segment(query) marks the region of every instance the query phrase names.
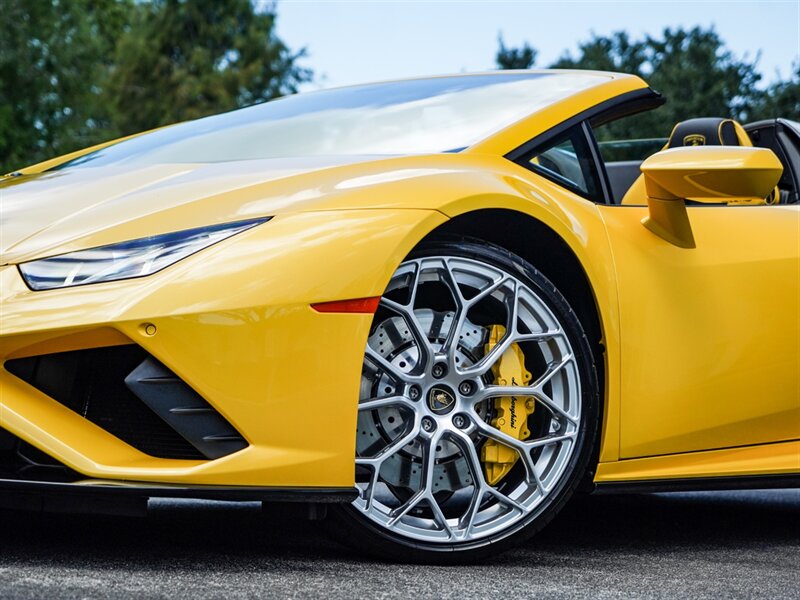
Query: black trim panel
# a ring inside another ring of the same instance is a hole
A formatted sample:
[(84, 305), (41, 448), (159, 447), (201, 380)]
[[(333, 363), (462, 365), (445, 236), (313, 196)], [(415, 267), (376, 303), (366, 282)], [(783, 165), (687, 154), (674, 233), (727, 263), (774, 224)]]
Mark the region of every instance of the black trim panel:
[(584, 120), (582, 123), (582, 128), (589, 147), (593, 162), (596, 168), (597, 179), (601, 188), (600, 193), (605, 204), (610, 204), (614, 203), (613, 193), (605, 164), (600, 153), (599, 146), (592, 129), (588, 121)]
[(67, 483), (24, 480), (18, 479), (0, 479), (0, 501), (6, 492), (22, 492), (49, 495), (74, 496), (78, 495), (97, 496), (115, 496), (119, 498), (182, 498), (231, 501), (295, 502), (330, 503), (350, 503), (358, 497), (358, 491), (356, 487), (332, 488), (292, 488), (270, 487), (215, 486), (169, 484), (159, 484), (124, 481), (86, 480)]
[(135, 343), (103, 348), (88, 348), (7, 360), (3, 366), (8, 372), (139, 451), (154, 457), (181, 460), (215, 460), (246, 448), (249, 444), (241, 435), (218, 411), (176, 374)]
[(800, 474), (790, 474), (788, 475), (749, 476), (738, 476), (680, 479), (670, 479), (597, 483), (593, 493), (598, 494), (655, 493), (662, 492), (706, 491), (743, 490), (776, 489), (800, 488)]
[(248, 444), (234, 427), (199, 394), (168, 368), (153, 357), (149, 355), (141, 364), (128, 374), (124, 381), (128, 389), (205, 457), (212, 460), (225, 456), (246, 448)]

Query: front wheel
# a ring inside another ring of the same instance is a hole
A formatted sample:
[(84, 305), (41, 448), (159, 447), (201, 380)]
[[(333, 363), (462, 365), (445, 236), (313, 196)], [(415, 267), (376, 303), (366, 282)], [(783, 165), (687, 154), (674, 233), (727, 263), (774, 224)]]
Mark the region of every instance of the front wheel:
[(395, 272), (381, 300), (366, 348), (361, 383), (356, 446), (356, 481), (361, 494), (353, 504), (335, 511), (333, 525), (341, 538), (361, 549), (394, 560), (444, 563), (469, 561), (492, 555), (533, 535), (553, 517), (577, 487), (591, 457), (598, 419), (597, 388), (593, 358), (580, 323), (559, 291), (530, 264), (498, 247), (464, 240), (429, 243), (410, 256)]

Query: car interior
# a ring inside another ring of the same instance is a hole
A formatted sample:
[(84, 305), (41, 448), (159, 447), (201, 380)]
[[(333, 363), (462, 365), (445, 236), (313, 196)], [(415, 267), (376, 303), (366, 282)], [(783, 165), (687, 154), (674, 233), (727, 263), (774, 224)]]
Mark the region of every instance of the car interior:
[[(690, 146), (755, 146), (751, 137), (741, 124), (731, 119), (717, 118), (697, 118), (678, 123), (672, 130), (664, 149)], [(608, 173), (615, 202), (625, 205), (641, 205), (646, 203), (646, 194), (643, 177), (639, 172), (640, 162), (628, 161), (622, 163), (606, 163), (606, 169)], [(786, 159), (776, 152), (784, 167), (784, 185), (782, 190), (780, 185), (764, 201), (768, 204), (787, 203), (792, 191), (797, 192), (790, 175), (791, 169)], [(764, 147), (781, 150), (778, 144)]]
[[(706, 117), (686, 120), (675, 125), (665, 143), (663, 139), (600, 142), (598, 151), (591, 148), (585, 124), (575, 126), (526, 155), (522, 162), (528, 168), (591, 200), (602, 202), (607, 198), (611, 203), (621, 205), (643, 205), (648, 202), (640, 167), (643, 161), (654, 152), (672, 148), (698, 146), (751, 146), (767, 148), (773, 151), (782, 163), (784, 170), (776, 188), (761, 204), (792, 204), (800, 202), (800, 125), (784, 119), (772, 119), (743, 125), (729, 118)], [(604, 155), (614, 155), (614, 147), (637, 150), (639, 146), (647, 152), (640, 152), (636, 160), (608, 160)], [(597, 162), (602, 162), (607, 176), (607, 195), (602, 193), (603, 183), (596, 167)]]

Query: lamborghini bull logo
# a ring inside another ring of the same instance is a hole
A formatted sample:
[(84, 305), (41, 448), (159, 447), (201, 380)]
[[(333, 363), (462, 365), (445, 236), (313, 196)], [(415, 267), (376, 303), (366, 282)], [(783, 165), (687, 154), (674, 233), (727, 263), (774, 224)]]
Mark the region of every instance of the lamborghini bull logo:
[(684, 146), (701, 146), (706, 144), (706, 139), (704, 135), (698, 134), (692, 134), (684, 137), (683, 142)]
[(431, 411), (438, 414), (444, 414), (450, 411), (453, 407), (455, 403), (455, 396), (451, 391), (443, 387), (436, 386), (431, 389), (428, 395), (428, 405)]

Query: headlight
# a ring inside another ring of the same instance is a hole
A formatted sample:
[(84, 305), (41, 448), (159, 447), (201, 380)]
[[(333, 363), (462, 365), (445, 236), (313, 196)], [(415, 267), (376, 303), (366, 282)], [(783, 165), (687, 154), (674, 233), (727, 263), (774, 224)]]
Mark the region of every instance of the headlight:
[(159, 235), (70, 253), (20, 264), (19, 269), (27, 285), (35, 291), (67, 287), (147, 276), (163, 269), (201, 250), (270, 219), (265, 217)]

